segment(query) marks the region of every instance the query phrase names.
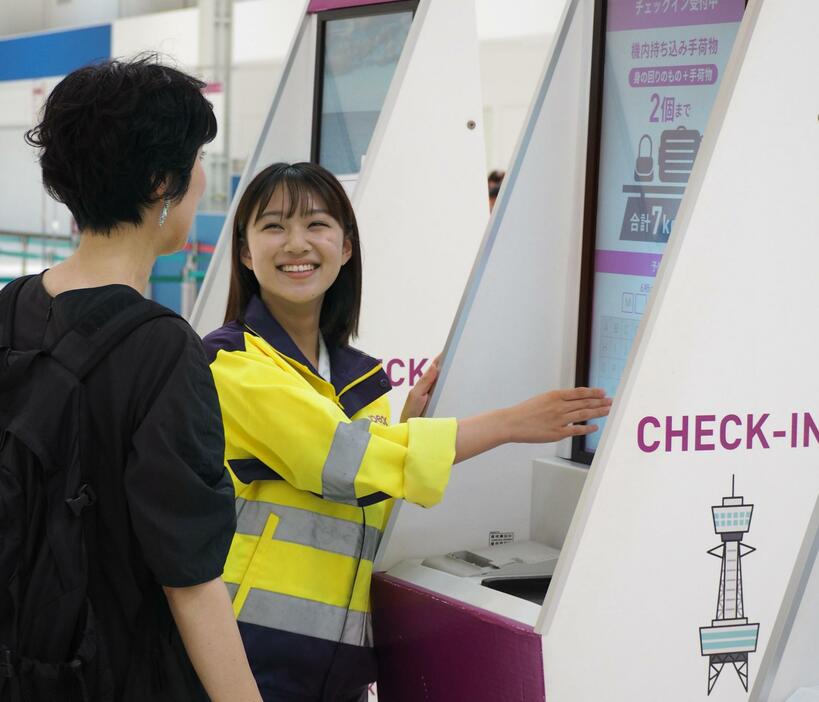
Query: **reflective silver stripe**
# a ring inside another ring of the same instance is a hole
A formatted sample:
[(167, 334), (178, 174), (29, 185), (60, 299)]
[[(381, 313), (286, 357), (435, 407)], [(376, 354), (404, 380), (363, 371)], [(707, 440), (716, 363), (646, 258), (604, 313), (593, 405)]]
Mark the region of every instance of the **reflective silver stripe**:
[(238, 621), (336, 642), (340, 639), (344, 643), (359, 646), (370, 646), (372, 642), (370, 614), (364, 613), (309, 600), (253, 588), (249, 592), (238, 617)]
[(374, 527), (366, 526), (364, 536), (363, 545), (360, 551), (360, 557), (358, 553), (354, 556), (363, 560), (374, 561), (379, 547), (382, 536), (382, 532)]
[(380, 542), (381, 532), (374, 527), (317, 513), (313, 511), (259, 501), (247, 501), (240, 497), (236, 500), (237, 522), (237, 533), (261, 537), (270, 514), (275, 514), (279, 519), (273, 538), (279, 541), (295, 543), (326, 551), (364, 560), (373, 560)]
[(233, 601), (240, 586), (238, 583), (229, 582), (225, 581), (225, 584), (229, 593), (231, 601)]
[(361, 419), (350, 423), (340, 423), (337, 427), (334, 438), (323, 468), (322, 477), (322, 493), (324, 498), (347, 504), (357, 505), (354, 481), (362, 462), (371, 437), (369, 433), (370, 419)]

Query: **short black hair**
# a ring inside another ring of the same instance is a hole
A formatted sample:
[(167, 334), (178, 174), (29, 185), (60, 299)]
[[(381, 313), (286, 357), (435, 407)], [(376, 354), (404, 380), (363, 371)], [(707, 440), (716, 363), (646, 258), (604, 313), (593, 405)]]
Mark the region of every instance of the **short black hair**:
[(148, 54), (129, 61), (110, 60), (81, 68), (67, 75), (54, 89), (46, 101), (41, 122), (26, 134), (26, 142), (40, 149), (43, 184), (50, 195), (67, 206), (81, 231), (108, 233), (120, 223), (141, 224), (144, 209), (157, 201), (156, 190), (164, 183), (166, 196), (173, 202), (182, 199), (187, 191), (198, 150), (216, 137), (217, 127), (212, 107), (202, 94), (205, 83), (176, 69), (160, 64), (157, 54)]

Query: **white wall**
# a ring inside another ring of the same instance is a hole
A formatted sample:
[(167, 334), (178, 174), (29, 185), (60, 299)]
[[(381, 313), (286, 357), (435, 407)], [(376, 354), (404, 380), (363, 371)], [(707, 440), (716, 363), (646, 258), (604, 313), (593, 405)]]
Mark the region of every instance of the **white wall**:
[(230, 120), (230, 148), (232, 156), (232, 173), (239, 173), (243, 170), (244, 164), (256, 145), (262, 125), (269, 109), (283, 69), (283, 63), (247, 64), (235, 67), (232, 71), (232, 92)]
[(3, 0), (0, 4), (0, 37), (18, 34), (37, 32), (77, 26), (110, 22), (120, 17), (129, 17), (195, 6), (197, 0), (27, 0), (23, 1), (11, 0)]
[(484, 107), (484, 123), (487, 153), (488, 169), (507, 169), (526, 117), (531, 99), (537, 86), (544, 61), (565, 4), (565, 0), (476, 0), (477, 24), (480, 47), (481, 78)]
[(139, 15), (194, 7), (198, 4), (198, 0), (119, 0), (120, 12), (120, 17), (127, 17)]
[(301, 18), (304, 3), (300, 0), (246, 0), (234, 5), (233, 16), (234, 29), (232, 46), (234, 66), (265, 63), (281, 64), (285, 59), (294, 28)]
[(80, 25), (98, 24), (111, 21), (119, 17), (119, 0), (44, 0), (44, 12), (45, 28), (50, 29)]
[(169, 60), (184, 70), (192, 70), (199, 64), (199, 51), (198, 10), (193, 8), (116, 20), (112, 26), (112, 54), (116, 57), (130, 57), (146, 51), (155, 51), (167, 56)]
[(233, 53), (233, 68), (231, 73), (230, 142), (233, 173), (241, 172), (247, 159), (255, 147), (281, 75), (289, 46), (296, 26), (300, 23), (304, 5), (303, 0), (275, 0), (275, 4), (269, 0), (246, 0), (234, 6), (232, 49)]
[(44, 0), (29, 0), (25, 2), (15, 2), (8, 0), (0, 4), (0, 36), (6, 36), (42, 30), (45, 26)]
[(566, 0), (476, 0), (477, 24), (479, 41), (505, 40), (535, 36), (555, 31), (566, 3)]
[(506, 169), (509, 164), (540, 76), (545, 58), (554, 35), (545, 32), (541, 35), (482, 40), (479, 48), (485, 136), (487, 153), (487, 164), (489, 169)]
[(0, 231), (35, 233), (70, 234), (70, 216), (65, 208), (46, 196), (41, 185), (41, 175), (35, 151), (24, 142), (24, 133), (36, 123), (36, 116), (46, 96), (55, 87), (55, 79), (0, 82), (0, 155)]

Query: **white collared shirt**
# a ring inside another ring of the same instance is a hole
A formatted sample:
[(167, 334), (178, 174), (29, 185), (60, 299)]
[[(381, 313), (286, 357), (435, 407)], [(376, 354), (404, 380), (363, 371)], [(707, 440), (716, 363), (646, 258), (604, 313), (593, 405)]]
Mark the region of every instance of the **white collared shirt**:
[(328, 382), (331, 382), (331, 368), (329, 354), (322, 334), (319, 332), (319, 349), (318, 366), (317, 371), (322, 378)]

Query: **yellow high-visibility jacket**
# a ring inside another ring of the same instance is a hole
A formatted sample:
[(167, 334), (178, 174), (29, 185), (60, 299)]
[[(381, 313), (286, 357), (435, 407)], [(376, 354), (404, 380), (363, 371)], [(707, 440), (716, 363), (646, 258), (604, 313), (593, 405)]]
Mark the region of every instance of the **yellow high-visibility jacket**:
[(224, 573), (251, 665), (265, 700), (336, 699), (376, 679), (372, 650), (369, 593), (373, 561), (395, 497), (429, 507), (442, 498), (455, 455), (456, 421), (449, 419), (416, 419), (390, 427), (386, 394), (391, 384), (378, 361), (350, 347), (328, 348), (333, 378), (328, 382), (317, 373), (257, 296), (249, 303), (243, 322), (232, 322), (204, 338), (220, 401), (226, 440), (226, 462), (234, 481), (238, 525)]

